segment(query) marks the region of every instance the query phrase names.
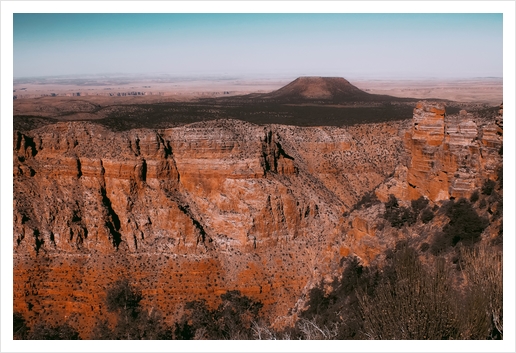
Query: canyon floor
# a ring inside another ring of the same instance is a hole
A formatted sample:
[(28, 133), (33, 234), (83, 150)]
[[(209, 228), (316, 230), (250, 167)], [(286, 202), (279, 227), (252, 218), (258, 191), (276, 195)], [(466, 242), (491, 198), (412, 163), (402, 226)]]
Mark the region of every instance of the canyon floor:
[[(463, 250), (482, 245), (498, 257), (503, 243), (503, 128), (502, 82), (498, 78), (454, 81), (349, 81), (343, 78), (302, 77), (297, 79), (251, 80), (208, 78), (201, 80), (172, 79), (100, 78), (15, 80), (13, 95), (13, 204), (14, 310), (29, 327), (41, 323), (54, 327), (66, 323), (84, 339), (98, 338), (99, 327), (117, 331), (117, 317), (106, 301), (114, 285), (125, 279), (142, 293), (139, 302), (147, 315), (158, 312), (164, 325), (174, 328), (167, 338), (251, 338), (249, 331), (259, 332), (247, 313), (241, 324), (245, 332), (233, 327), (215, 337), (199, 329), (195, 309), (205, 313), (228, 301), (248, 303), (238, 295), (260, 304), (260, 322), (271, 330), (296, 329), (307, 337), (301, 324), (308, 319), (322, 326), (339, 322), (335, 339), (376, 337), (362, 305), (361, 320), (346, 322), (342, 317), (350, 307), (359, 308), (355, 290), (347, 290), (342, 302), (336, 299), (337, 284), (359, 288), (357, 274), (375, 270), (380, 278), (404, 246), (414, 250), (418, 261), (429, 269), (443, 260), (454, 288), (467, 298), (469, 288), (460, 271), (468, 259)], [(499, 338), (500, 327), (493, 324), (475, 336), (469, 328), (461, 327), (442, 334), (441, 338)], [(323, 320), (323, 307), (341, 313), (332, 322)], [(353, 280), (345, 276), (353, 268)]]

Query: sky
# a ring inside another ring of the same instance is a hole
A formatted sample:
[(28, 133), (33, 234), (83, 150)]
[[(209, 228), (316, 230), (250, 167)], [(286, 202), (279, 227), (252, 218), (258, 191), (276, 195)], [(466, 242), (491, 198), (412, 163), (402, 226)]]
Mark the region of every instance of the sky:
[(116, 74), (171, 74), (190, 75), (201, 74), (234, 76), (333, 75), (354, 78), (443, 78), (502, 77), (502, 34), (503, 14), (497, 14), (233, 14), (90, 14), (84, 13), (68, 14), (14, 13), (13, 18), (14, 78), (38, 76)]

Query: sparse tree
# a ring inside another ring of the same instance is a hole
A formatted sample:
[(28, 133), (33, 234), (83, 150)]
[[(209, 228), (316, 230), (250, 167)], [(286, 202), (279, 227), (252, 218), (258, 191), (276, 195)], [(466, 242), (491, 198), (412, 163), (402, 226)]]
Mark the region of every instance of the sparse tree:
[(149, 339), (151, 340), (171, 338), (171, 332), (167, 329), (163, 323), (160, 313), (152, 309), (148, 311), (141, 307), (140, 303), (143, 297), (140, 290), (130, 285), (128, 279), (124, 279), (116, 282), (108, 289), (105, 300), (108, 311), (117, 313), (117, 321), (115, 327), (111, 330), (107, 322), (100, 320), (94, 329), (93, 333), (94, 339), (117, 339), (138, 340)]
[(216, 309), (210, 310), (204, 300), (191, 302), (187, 303), (185, 307), (188, 311), (176, 325), (175, 333), (175, 337), (181, 339), (186, 339), (190, 338), (197, 339), (251, 339), (253, 336), (253, 322), (257, 321), (259, 317), (259, 312), (263, 305), (245, 296), (242, 296), (239, 291), (229, 291), (221, 295), (222, 302)]
[(467, 308), (464, 309), (466, 316), (463, 321), (462, 332), (465, 337), (470, 339), (503, 338), (503, 259), (502, 252), (484, 244), (472, 249), (462, 248), (461, 253), (463, 261), (462, 269), (467, 284), (466, 293), (466, 298)]
[(79, 340), (80, 338), (79, 334), (76, 330), (66, 323), (61, 325), (55, 326), (43, 322), (39, 322), (33, 326), (27, 338), (30, 340)]
[(416, 253), (413, 249), (407, 248), (395, 254), (394, 264), (396, 275), (393, 282), (385, 281), (378, 286), (373, 296), (366, 295), (363, 291), (359, 291), (360, 308), (363, 314), (365, 335), (370, 339), (452, 339), (458, 337), (457, 326), (457, 297), (452, 289), (444, 266), (444, 262), (437, 259), (434, 271), (428, 272), (418, 259)]
[(23, 317), (20, 313), (14, 312), (13, 315), (13, 339), (17, 340), (21, 340), (26, 339), (26, 338), (28, 334), (29, 330)]

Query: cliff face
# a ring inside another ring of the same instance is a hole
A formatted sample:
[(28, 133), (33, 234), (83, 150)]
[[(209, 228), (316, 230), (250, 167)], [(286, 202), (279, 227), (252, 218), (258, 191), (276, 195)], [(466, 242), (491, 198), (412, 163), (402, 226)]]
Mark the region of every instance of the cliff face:
[(405, 145), (410, 157), (410, 162), (397, 168), (395, 176), (376, 191), (377, 196), (383, 201), (387, 200), (389, 193), (394, 195), (400, 200), (414, 200), (422, 196), (434, 201), (446, 200), (450, 198), (470, 197), (474, 190), (480, 188), (486, 179), (496, 179), (496, 169), (501, 163), (501, 157), (499, 152), (503, 142), (503, 132), (502, 109), (496, 121), (488, 121), (473, 116), (465, 111), (461, 111), (459, 116), (445, 117), (444, 105), (420, 102), (415, 108), (412, 128), (405, 134)]
[(170, 324), (180, 315), (183, 303), (202, 298), (215, 305), (220, 294), (235, 289), (264, 303), (264, 309), (273, 323), (281, 325), (288, 312), (313, 284), (334, 274), (343, 256), (356, 255), (366, 264), (395, 243), (393, 230), (379, 225), (377, 216), (385, 211), (382, 204), (346, 215), (363, 195), (374, 190), (382, 201), (392, 193), (404, 202), (423, 196), (435, 201), (450, 197), (468, 196), (485, 178), (495, 178), (495, 170), (501, 162), (502, 119), (492, 122), (476, 120), (465, 112), (455, 119), (446, 118), (441, 105), (420, 104), (414, 109), (414, 121), (351, 126), (346, 128), (324, 127), (306, 128), (276, 125), (260, 126), (233, 120), (216, 120), (163, 130), (134, 130), (116, 133), (94, 124), (79, 122), (58, 123), (13, 136), (14, 212), (13, 237), (14, 267), (14, 310), (23, 313), (29, 321), (41, 317), (52, 322), (66, 321), (77, 327), (86, 339), (97, 318), (107, 315), (102, 303), (106, 288), (117, 279), (127, 277), (143, 290), (145, 306), (160, 310)]
[[(504, 162), (500, 152), (503, 142), (503, 106), (501, 106), (497, 117), (493, 119), (477, 117), (464, 111), (455, 116), (446, 116), (444, 105), (420, 101), (414, 110), (414, 117), (404, 134), (405, 153), (400, 156), (398, 165), (393, 174), (378, 186), (374, 191), (378, 199), (383, 202), (364, 209), (360, 208), (351, 212), (344, 226), (346, 252), (357, 255), (365, 265), (382, 255), (385, 251), (394, 247), (397, 241), (404, 239), (416, 243), (431, 242), (434, 235), (442, 230), (448, 219), (441, 216), (427, 224), (417, 223), (413, 226), (405, 226), (400, 229), (394, 228), (384, 219), (386, 209), (384, 204), (392, 193), (402, 206), (411, 207), (410, 201), (423, 197), (429, 200), (431, 206), (440, 206), (442, 201), (451, 199), (468, 198), (482, 187), (487, 180), (498, 180), (497, 172)], [(496, 237), (502, 222), (498, 219), (485, 230), (486, 239)], [(489, 217), (497, 211), (489, 210)]]
[(310, 281), (318, 281), (321, 274), (330, 273), (342, 257), (342, 213), (347, 210), (367, 191), (375, 187), (393, 170), (399, 155), (401, 140), (396, 123), (340, 128), (302, 128), (283, 126), (258, 126), (238, 121), (220, 120), (157, 131), (143, 130), (115, 133), (93, 124), (74, 122), (46, 126), (26, 134), (15, 132), (13, 140), (14, 208), (13, 242), (14, 258), (14, 309), (31, 318), (38, 314), (50, 320), (61, 320), (65, 317), (80, 328), (92, 327), (94, 318), (106, 314), (101, 304), (105, 288), (121, 276), (131, 278), (142, 288), (147, 305), (161, 310), (170, 321), (185, 302), (203, 297), (213, 304), (219, 295), (227, 290), (236, 289), (263, 302), (267, 310), (276, 317), (286, 314)]

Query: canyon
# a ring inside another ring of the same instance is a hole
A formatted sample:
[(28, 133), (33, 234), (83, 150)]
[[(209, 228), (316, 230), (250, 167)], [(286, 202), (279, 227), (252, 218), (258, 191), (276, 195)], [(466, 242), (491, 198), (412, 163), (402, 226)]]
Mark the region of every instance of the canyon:
[[(71, 121), (48, 121), (35, 128), (15, 130), (13, 136), (13, 208), (14, 310), (31, 322), (41, 319), (53, 324), (67, 321), (88, 339), (97, 317), (110, 317), (103, 303), (106, 289), (119, 278), (127, 278), (142, 290), (144, 307), (162, 312), (165, 320), (170, 326), (180, 317), (188, 300), (205, 299), (212, 307), (218, 304), (220, 294), (234, 289), (264, 304), (263, 312), (274, 327), (285, 327), (293, 323), (310, 289), (322, 281), (330, 281), (342, 266), (343, 258), (356, 257), (364, 264), (380, 262), (385, 253), (401, 239), (414, 239), (416, 232), (442, 226), (442, 219), (416, 228), (396, 229), (382, 219), (389, 196), (394, 195), (402, 206), (423, 197), (433, 206), (451, 199), (468, 198), (488, 180), (496, 181), (503, 158), (500, 152), (503, 144), (503, 106), (487, 116), (464, 110), (448, 115), (445, 101), (410, 101), (413, 117), (335, 126), (299, 126), (273, 123), (259, 124), (236, 119), (221, 118), (167, 127), (156, 126), (117, 130), (91, 120)], [(375, 101), (368, 94), (341, 80), (324, 81), (331, 89), (326, 90), (319, 80), (307, 80), (305, 90), (291, 90), (288, 86), (271, 94), (263, 94), (259, 99), (280, 99), (286, 91), (290, 96), (286, 103), (300, 103), (299, 94), (312, 105), (328, 98), (335, 105), (340, 91), (330, 86), (347, 87), (346, 99)], [(483, 238), (495, 238), (502, 221), (497, 220), (485, 229)], [(367, 194), (380, 200), (370, 207), (359, 207), (360, 202)]]

